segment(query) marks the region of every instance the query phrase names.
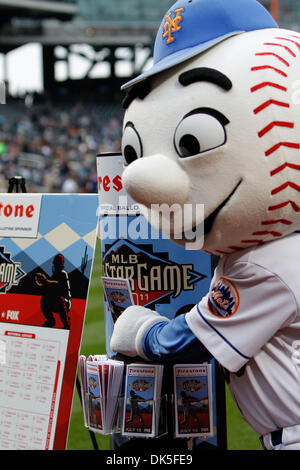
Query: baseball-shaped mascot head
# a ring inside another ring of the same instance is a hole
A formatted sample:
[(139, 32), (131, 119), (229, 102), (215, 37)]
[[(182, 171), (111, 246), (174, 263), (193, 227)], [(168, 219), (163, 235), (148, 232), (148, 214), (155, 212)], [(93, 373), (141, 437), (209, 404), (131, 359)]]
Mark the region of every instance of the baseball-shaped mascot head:
[(174, 207), (174, 213), (202, 204), (205, 211), (186, 211), (182, 238), (171, 227), (171, 238), (185, 245), (187, 232), (204, 225), (204, 239), (198, 247), (210, 253), (226, 254), (285, 236), (300, 227), (300, 114), (299, 110), (300, 44), (300, 33), (279, 29), (270, 14), (255, 0), (179, 0), (167, 12), (160, 26), (155, 43), (153, 67), (124, 86), (128, 93), (124, 101), (125, 113), (122, 146), (126, 166), (123, 176), (123, 183), (130, 196), (141, 205), (148, 220), (159, 220), (150, 216), (163, 204)]

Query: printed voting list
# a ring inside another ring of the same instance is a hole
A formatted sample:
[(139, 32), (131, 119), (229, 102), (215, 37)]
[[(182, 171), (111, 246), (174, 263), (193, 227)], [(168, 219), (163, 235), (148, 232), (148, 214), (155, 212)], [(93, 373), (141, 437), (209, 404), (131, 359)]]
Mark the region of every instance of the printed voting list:
[(1, 363), (0, 372), (0, 449), (11, 449), (28, 450), (48, 449), (52, 448), (57, 417), (58, 407), (62, 385), (63, 367), (69, 331), (63, 330), (52, 330), (38, 329), (28, 326), (0, 324)]

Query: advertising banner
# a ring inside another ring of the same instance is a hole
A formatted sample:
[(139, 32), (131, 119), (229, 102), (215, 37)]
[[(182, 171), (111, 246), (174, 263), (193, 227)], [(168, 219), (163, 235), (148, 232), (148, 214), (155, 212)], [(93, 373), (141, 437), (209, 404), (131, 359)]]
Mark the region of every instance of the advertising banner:
[(91, 271), (96, 239), (98, 195), (67, 195), (0, 194), (0, 449), (18, 449), (35, 450), (50, 449), (65, 450), (71, 409)]
[[(176, 244), (148, 223), (139, 210), (139, 206), (130, 199), (122, 185), (123, 160), (121, 154), (105, 154), (97, 157), (99, 184), (100, 229), (102, 258), (102, 275), (108, 278), (119, 278), (128, 280), (134, 303), (154, 310), (162, 315), (171, 319), (187, 312), (206, 295), (209, 289), (215, 260), (209, 255), (198, 250), (186, 249)], [(226, 444), (226, 413), (224, 407), (224, 392), (222, 380), (216, 362), (211, 360), (211, 386), (213, 393), (212, 406), (212, 426), (209, 435), (202, 436), (202, 442), (213, 448), (223, 448)], [(105, 301), (105, 317), (107, 354), (112, 358), (116, 355), (110, 349), (110, 340), (114, 326), (114, 319), (109, 304)], [(172, 371), (167, 378), (168, 369), (165, 365), (165, 376), (164, 383), (170, 382), (168, 394), (174, 396)], [(194, 357), (193, 362), (198, 363), (200, 358)], [(111, 184), (118, 180), (118, 185)], [(108, 182), (105, 188), (103, 181)]]

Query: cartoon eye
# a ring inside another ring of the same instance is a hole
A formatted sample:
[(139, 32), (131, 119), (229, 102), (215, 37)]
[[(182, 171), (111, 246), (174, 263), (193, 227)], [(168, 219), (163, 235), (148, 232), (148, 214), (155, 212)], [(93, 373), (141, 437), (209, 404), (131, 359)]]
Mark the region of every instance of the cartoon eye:
[(122, 153), (124, 157), (125, 161), (125, 165), (128, 165), (138, 158), (142, 158), (142, 145), (140, 137), (133, 124), (128, 122), (123, 132), (122, 143)]
[(229, 123), (228, 119), (222, 114), (215, 110), (208, 108), (199, 108), (187, 114), (178, 125), (175, 131), (174, 139), (174, 143), (176, 151), (181, 158), (191, 157), (223, 145), (226, 141), (226, 136), (225, 125)]

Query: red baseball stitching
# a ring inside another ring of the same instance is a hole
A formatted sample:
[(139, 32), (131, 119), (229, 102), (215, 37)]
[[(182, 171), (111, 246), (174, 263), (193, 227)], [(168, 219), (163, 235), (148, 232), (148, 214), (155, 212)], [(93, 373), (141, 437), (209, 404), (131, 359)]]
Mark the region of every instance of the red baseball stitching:
[(282, 233), (273, 231), (259, 231), (257, 232), (253, 232), (252, 235), (255, 236), (262, 236), (270, 234), (274, 237), (278, 237), (282, 236)]
[[(273, 81), (263, 81), (251, 87), (250, 91), (253, 93), (267, 87), (274, 88), (283, 92), (287, 92), (287, 87)], [(276, 126), (294, 129), (294, 123), (285, 121), (273, 121), (260, 130), (257, 135), (261, 138)], [(264, 152), (266, 157), (270, 156), (280, 148), (284, 147), (300, 150), (300, 143), (296, 142), (283, 141), (277, 143)], [(272, 105), (289, 108), (291, 104), (271, 98), (255, 108), (253, 111), (255, 115), (261, 112)], [(277, 204), (268, 207), (268, 211), (274, 211), (290, 205), (295, 212), (299, 212), (300, 208), (296, 202), (291, 200), (287, 200)], [(300, 165), (287, 162), (270, 171), (270, 176), (274, 176), (287, 168), (298, 171), (300, 171)], [(284, 71), (271, 65), (265, 64), (266, 65), (253, 66), (250, 71), (270, 70), (275, 72), (285, 78), (288, 76)], [(291, 64), (280, 55), (272, 51), (257, 52), (254, 56), (271, 56), (277, 59), (288, 68)], [(284, 218), (261, 221), (261, 225), (266, 226), (280, 224), (290, 226), (293, 222)], [(300, 186), (294, 183), (288, 181), (272, 190), (271, 194), (273, 195), (278, 193), (290, 186), (294, 189), (300, 192)], [(286, 45), (275, 42), (265, 42), (264, 45), (268, 46), (279, 47), (283, 49), (293, 58), (297, 57), (291, 48)], [(283, 235), (280, 231), (261, 231), (253, 232), (251, 236), (264, 236), (271, 235), (275, 238)], [(247, 245), (256, 244), (260, 245), (264, 244), (264, 240), (256, 239), (246, 239), (239, 242)], [(277, 37), (274, 39), (287, 41), (293, 43), (300, 51), (300, 44), (292, 39), (281, 37)], [(245, 248), (233, 245), (227, 248), (233, 251), (239, 251)], [(217, 249), (219, 254), (225, 254), (227, 253)], [(300, 37), (294, 35), (290, 36), (300, 40)]]
[(266, 42), (268, 43), (264, 43), (264, 45), (276, 46), (284, 48), (287, 52), (289, 52), (295, 59), (296, 55), (288, 46), (278, 43), (272, 43)]
[(298, 149), (300, 148), (300, 144), (299, 143), (287, 142), (279, 142), (265, 152), (265, 155), (268, 156), (270, 155), (280, 148), (280, 147), (284, 146), (285, 147)]
[(295, 183), (288, 181), (278, 187), (273, 189), (271, 192), (272, 195), (277, 194), (277, 193), (282, 191), (288, 187), (290, 187), (295, 190), (299, 192), (300, 192), (300, 186)]
[(277, 54), (273, 52), (260, 52), (262, 53), (257, 53), (254, 55), (259, 56), (270, 56), (270, 55), (275, 57), (281, 61), (282, 63), (288, 67), (290, 66), (289, 62), (287, 61)]
[[(263, 129), (258, 132), (258, 136), (262, 138), (275, 127), (283, 127), (293, 129), (295, 126), (293, 122), (283, 121), (273, 121), (265, 126)], [(268, 157), (282, 147), (300, 150), (300, 142), (280, 141), (265, 151), (265, 156)], [(251, 87), (251, 93), (256, 92), (266, 87), (274, 88), (287, 93), (287, 87), (273, 81), (263, 81)], [(286, 102), (277, 100), (270, 98), (254, 109), (253, 111), (255, 115), (263, 111), (271, 105), (280, 106), (286, 108), (290, 108), (290, 104)], [(268, 211), (274, 211), (290, 205), (295, 212), (299, 212), (300, 208), (296, 202), (291, 200), (287, 200), (277, 204), (268, 207)], [(274, 176), (287, 168), (298, 171), (300, 171), (300, 165), (287, 162), (270, 171), (270, 176)], [(271, 65), (265, 64), (266, 65), (255, 66), (251, 67), (251, 71), (270, 70), (275, 72), (285, 78), (288, 76), (284, 71)], [(291, 64), (282, 56), (272, 51), (257, 52), (254, 56), (271, 56), (277, 59), (288, 68)], [(289, 187), (300, 192), (300, 186), (290, 181), (285, 182), (271, 191), (271, 195), (274, 195)], [(288, 226), (294, 222), (284, 218), (273, 219), (261, 221), (261, 225), (266, 226), (280, 224)], [(266, 46), (280, 47), (292, 57), (295, 58), (297, 57), (293, 50), (286, 45), (271, 41), (262, 43)], [(283, 236), (282, 232), (265, 230), (253, 232), (252, 236), (257, 237), (270, 235), (275, 238)], [(253, 239), (249, 239), (241, 240), (241, 243), (250, 245), (253, 244), (262, 244), (265, 242), (257, 238)], [(276, 37), (275, 40), (282, 40), (290, 42), (296, 45), (300, 51), (300, 44), (294, 40), (282, 37)], [(227, 248), (235, 251), (244, 249), (237, 246), (231, 246)], [(300, 40), (299, 36), (291, 36), (296, 38)]]
[(257, 71), (266, 69), (270, 69), (275, 71), (277, 73), (285, 77), (287, 77), (287, 74), (283, 71), (282, 70), (277, 68), (270, 65), (264, 65), (260, 66), (256, 66), (251, 68), (251, 71)]
[(287, 88), (279, 84), (272, 82), (263, 82), (261, 83), (256, 85), (251, 88), (251, 92), (255, 92), (260, 89), (268, 86), (276, 88), (281, 90), (285, 92), (287, 91)]
[(269, 220), (263, 221), (262, 220), (261, 225), (273, 225), (278, 224), (291, 225), (292, 223), (292, 222), (286, 219), (279, 219), (277, 220)]
[(288, 38), (282, 37), (276, 37), (275, 39), (285, 40), (286, 41), (291, 42), (296, 45), (299, 50), (300, 50), (300, 44), (293, 40)]
[(265, 109), (271, 105), (274, 105), (289, 108), (290, 106), (288, 103), (270, 99), (254, 109), (254, 114), (257, 114)]
[(281, 127), (294, 128), (294, 123), (289, 122), (277, 121), (273, 121), (260, 131), (258, 132), (258, 136), (261, 138), (275, 127)]
[(290, 204), (295, 212), (299, 212), (300, 211), (300, 207), (293, 201), (288, 200), (281, 203), (273, 206), (269, 206), (268, 210), (271, 211), (279, 209), (285, 207)]
[(298, 171), (300, 171), (300, 165), (295, 164), (286, 162), (285, 163), (276, 168), (270, 172), (270, 175), (273, 176), (278, 173), (282, 171), (286, 168), (289, 168)]

